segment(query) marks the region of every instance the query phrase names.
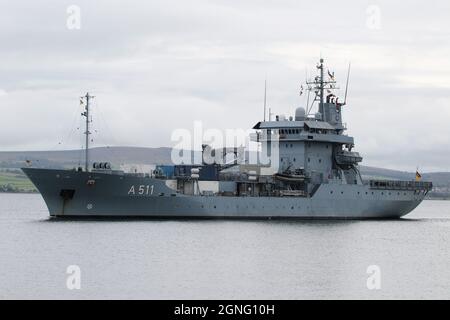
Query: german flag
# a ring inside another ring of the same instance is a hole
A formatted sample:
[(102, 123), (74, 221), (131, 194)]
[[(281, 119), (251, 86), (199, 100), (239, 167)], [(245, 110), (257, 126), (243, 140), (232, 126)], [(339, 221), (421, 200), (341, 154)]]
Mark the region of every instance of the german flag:
[(420, 173), (419, 174), (418, 170), (416, 170), (415, 180), (418, 181), (420, 181), (422, 177)]

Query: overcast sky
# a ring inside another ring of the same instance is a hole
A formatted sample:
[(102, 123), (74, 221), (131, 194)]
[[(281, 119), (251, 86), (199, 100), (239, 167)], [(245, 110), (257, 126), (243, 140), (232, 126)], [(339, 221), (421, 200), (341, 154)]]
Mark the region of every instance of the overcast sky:
[[(355, 137), (356, 148), (364, 157), (364, 164), (412, 171), (418, 166), (424, 171), (450, 170), (450, 3), (446, 1), (280, 1), (233, 0), (207, 1), (168, 0), (88, 1), (0, 1), (0, 73), (0, 150), (54, 150), (80, 147), (80, 107), (78, 97), (88, 91), (96, 96), (93, 106), (94, 124), (97, 130), (94, 135), (94, 146), (109, 145), (127, 145), (148, 147), (171, 146), (171, 132), (178, 128), (192, 129), (194, 120), (202, 120), (204, 128), (249, 128), (262, 118), (264, 79), (268, 81), (268, 105), (274, 113), (292, 115), (296, 107), (305, 105), (305, 98), (297, 94), (307, 72), (311, 75), (320, 56), (324, 57), (328, 67), (333, 70), (344, 88), (347, 64), (351, 61), (352, 65), (348, 102), (343, 114), (349, 133)], [(68, 29), (67, 20), (72, 16), (66, 12), (70, 5), (77, 5), (81, 11), (80, 29)]]

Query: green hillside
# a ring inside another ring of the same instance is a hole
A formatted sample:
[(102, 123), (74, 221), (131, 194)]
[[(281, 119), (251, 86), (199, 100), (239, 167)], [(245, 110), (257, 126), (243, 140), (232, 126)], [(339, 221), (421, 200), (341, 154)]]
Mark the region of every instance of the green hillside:
[(0, 191), (5, 192), (38, 192), (34, 186), (31, 182), (21, 171), (17, 170), (2, 170), (0, 173)]

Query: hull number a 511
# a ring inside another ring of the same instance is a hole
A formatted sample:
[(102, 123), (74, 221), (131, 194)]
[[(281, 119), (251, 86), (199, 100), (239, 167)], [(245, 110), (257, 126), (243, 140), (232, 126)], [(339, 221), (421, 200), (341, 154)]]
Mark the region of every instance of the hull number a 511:
[(142, 185), (136, 186), (132, 185), (129, 190), (128, 193), (128, 195), (152, 195), (154, 191), (154, 186), (152, 185)]

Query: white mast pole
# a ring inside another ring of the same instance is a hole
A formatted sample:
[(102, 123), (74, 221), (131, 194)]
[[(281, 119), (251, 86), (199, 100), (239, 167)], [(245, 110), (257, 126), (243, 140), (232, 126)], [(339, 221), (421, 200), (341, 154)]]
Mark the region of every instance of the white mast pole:
[(85, 98), (86, 100), (85, 112), (81, 114), (86, 117), (85, 145), (85, 171), (88, 172), (89, 170), (89, 137), (90, 133), (89, 128), (90, 123), (89, 114), (90, 108), (89, 110), (90, 104), (90, 100), (95, 97), (88, 94), (90, 93), (86, 93), (86, 95), (81, 98)]

